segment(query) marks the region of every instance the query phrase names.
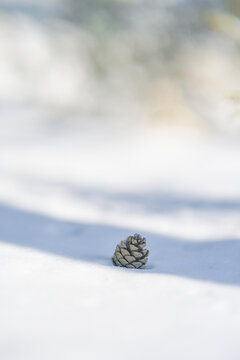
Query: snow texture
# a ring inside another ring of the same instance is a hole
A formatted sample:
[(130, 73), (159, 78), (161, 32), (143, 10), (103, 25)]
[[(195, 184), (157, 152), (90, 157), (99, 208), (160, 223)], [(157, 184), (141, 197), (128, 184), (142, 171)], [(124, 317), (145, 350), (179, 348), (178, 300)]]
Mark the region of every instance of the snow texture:
[[(2, 114), (0, 125), (0, 288), (0, 358), (4, 360), (21, 360), (130, 359), (238, 360), (240, 355), (239, 333), (240, 329), (240, 169), (239, 165), (240, 147), (236, 140), (229, 141), (187, 130), (152, 129), (142, 126), (118, 130), (117, 125), (84, 125), (70, 120), (65, 123), (52, 124), (36, 119), (37, 109), (27, 110), (16, 108)], [(111, 260), (117, 242), (136, 232), (146, 237), (150, 255), (146, 271), (113, 267)]]
[[(163, 66), (165, 79), (156, 75), (148, 77), (149, 68), (138, 64), (129, 35), (117, 39), (114, 35), (108, 46), (108, 61), (91, 35), (69, 22), (51, 17), (68, 1), (2, 0), (0, 4), (0, 301), (0, 360), (120, 360), (124, 359), (151, 360), (240, 360), (240, 354), (240, 152), (238, 107), (227, 98), (239, 88), (237, 45), (208, 33), (201, 41), (195, 40), (185, 45), (183, 53), (176, 61), (184, 73), (174, 71), (174, 80), (168, 77), (167, 66)], [(113, 266), (112, 257), (117, 244), (136, 232), (147, 238), (147, 247), (150, 252), (146, 270), (127, 269)], [(140, 31), (149, 24), (144, 11), (136, 11), (140, 43), (151, 48), (154, 43)], [(89, 63), (98, 57), (109, 79), (98, 78)], [(168, 0), (160, 3), (182, 5), (183, 1)], [(165, 20), (161, 25), (154, 15), (154, 21), (168, 32)], [(176, 11), (178, 19), (184, 28), (183, 16)], [(159, 61), (153, 50), (154, 70)], [(172, 12), (167, 13), (161, 18), (172, 20)], [(188, 128), (177, 128), (175, 124), (188, 124)], [(156, 87), (148, 88), (156, 76)], [(162, 43), (169, 37), (161, 35)], [(159, 50), (159, 30), (156, 36)]]

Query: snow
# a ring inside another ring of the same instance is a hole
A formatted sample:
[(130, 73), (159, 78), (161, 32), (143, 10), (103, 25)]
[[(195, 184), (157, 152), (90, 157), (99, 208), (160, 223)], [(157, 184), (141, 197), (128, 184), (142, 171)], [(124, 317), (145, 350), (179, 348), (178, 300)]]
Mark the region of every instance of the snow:
[[(1, 36), (0, 83), (0, 360), (62, 360), (129, 359), (240, 360), (240, 165), (239, 121), (234, 112), (239, 109), (226, 98), (226, 93), (234, 94), (239, 87), (237, 45), (216, 40), (213, 34), (209, 40), (185, 45), (181, 57), (177, 59), (180, 75), (175, 82), (164, 63), (164, 77), (149, 80), (146, 64), (137, 67), (131, 41), (128, 32), (116, 41), (115, 35), (107, 45), (108, 55), (104, 63), (107, 79), (97, 77), (90, 63), (99, 52), (98, 42), (84, 30), (69, 22), (51, 17), (55, 9), (62, 7), (63, 1), (3, 0), (0, 6), (0, 32)], [(111, 260), (117, 242), (137, 232), (146, 237), (150, 255), (146, 271), (113, 267)], [(151, 37), (140, 36), (141, 42), (146, 46)], [(141, 19), (145, 12), (138, 12)]]
[[(240, 286), (240, 194), (239, 143), (188, 129), (153, 128), (142, 125), (119, 129), (117, 124), (84, 124), (70, 120), (55, 124), (37, 120), (33, 109), (16, 109), (17, 121), (11, 109), (2, 112), (0, 152), (1, 169), (0, 186), (0, 289), (0, 358), (6, 360), (25, 359), (120, 359), (124, 358), (143, 359), (239, 359)], [(112, 266), (111, 258), (117, 242), (136, 231), (147, 237), (147, 246), (151, 250), (147, 270), (129, 270)]]

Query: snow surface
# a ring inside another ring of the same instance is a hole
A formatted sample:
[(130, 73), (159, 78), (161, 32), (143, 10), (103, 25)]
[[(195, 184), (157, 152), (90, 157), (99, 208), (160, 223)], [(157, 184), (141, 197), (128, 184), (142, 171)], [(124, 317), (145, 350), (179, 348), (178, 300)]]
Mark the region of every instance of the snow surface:
[[(0, 134), (0, 358), (4, 360), (103, 359), (153, 359), (238, 360), (240, 356), (239, 334), (240, 330), (240, 168), (239, 164), (240, 148), (239, 141), (223, 139), (189, 130), (147, 127), (143, 125), (123, 127), (119, 124), (112, 125), (99, 122), (82, 124), (71, 120), (59, 123), (44, 122), (40, 110), (8, 107), (8, 111), (1, 111)], [(111, 258), (117, 242), (136, 231), (146, 236), (150, 254), (147, 270), (129, 270), (112, 266)]]
[[(202, 40), (185, 44), (183, 53), (176, 61), (177, 67), (172, 80), (169, 76), (167, 66), (163, 64), (164, 76), (148, 77), (149, 68), (135, 60), (142, 51), (152, 57), (146, 46), (154, 46), (154, 39), (138, 32), (143, 45), (139, 52), (131, 52), (133, 39), (128, 33), (117, 41), (115, 37), (107, 44), (108, 56), (99, 59), (109, 78), (97, 78), (90, 63), (100, 51), (93, 37), (75, 24), (54, 17), (68, 1), (0, 0), (0, 277), (0, 360), (98, 360), (123, 359), (180, 360), (240, 360), (240, 306), (240, 155), (238, 107), (228, 97), (239, 93), (238, 45), (227, 41), (207, 32)], [(146, 237), (150, 254), (147, 270), (130, 270), (113, 267), (111, 260), (116, 244), (122, 239), (137, 231)], [(142, 29), (145, 11), (137, 11), (138, 29)], [(168, 124), (191, 124), (192, 128), (168, 128)], [(153, 82), (152, 86), (139, 98), (137, 94)], [(161, 26), (167, 31), (165, 13)], [(230, 134), (220, 137), (216, 131)], [(158, 52), (153, 57), (158, 65)], [(168, 20), (173, 19), (170, 11)]]

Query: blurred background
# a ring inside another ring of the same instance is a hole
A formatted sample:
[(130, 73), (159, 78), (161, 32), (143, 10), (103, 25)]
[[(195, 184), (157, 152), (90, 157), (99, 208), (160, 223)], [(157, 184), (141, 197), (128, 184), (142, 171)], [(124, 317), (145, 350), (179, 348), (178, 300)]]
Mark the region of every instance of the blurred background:
[(42, 121), (48, 121), (55, 124), (64, 121), (115, 123), (119, 127), (136, 123), (146, 123), (150, 126), (185, 126), (227, 134), (239, 134), (240, 128), (239, 52), (240, 36), (240, 6), (238, 0), (148, 0), (79, 0), (0, 0), (0, 101), (1, 121), (5, 120), (6, 112), (16, 110), (17, 116), (27, 109), (41, 112)]

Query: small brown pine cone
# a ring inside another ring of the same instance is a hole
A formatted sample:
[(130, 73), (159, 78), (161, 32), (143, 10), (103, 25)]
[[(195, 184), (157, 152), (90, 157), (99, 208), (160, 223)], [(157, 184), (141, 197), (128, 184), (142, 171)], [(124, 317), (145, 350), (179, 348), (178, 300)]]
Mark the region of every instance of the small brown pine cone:
[(134, 234), (134, 236), (130, 236), (125, 240), (120, 242), (116, 247), (112, 260), (114, 265), (124, 267), (130, 268), (145, 269), (148, 258), (149, 251), (145, 249), (146, 243), (146, 238), (142, 237), (138, 234)]

